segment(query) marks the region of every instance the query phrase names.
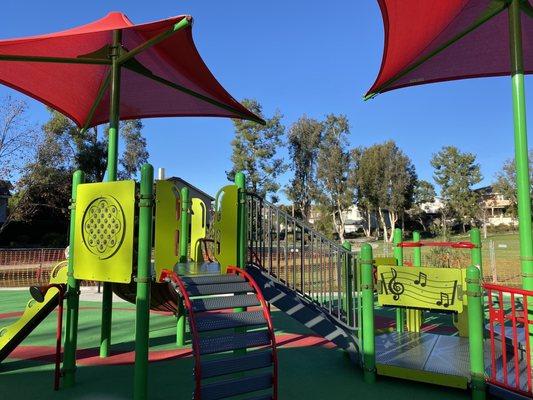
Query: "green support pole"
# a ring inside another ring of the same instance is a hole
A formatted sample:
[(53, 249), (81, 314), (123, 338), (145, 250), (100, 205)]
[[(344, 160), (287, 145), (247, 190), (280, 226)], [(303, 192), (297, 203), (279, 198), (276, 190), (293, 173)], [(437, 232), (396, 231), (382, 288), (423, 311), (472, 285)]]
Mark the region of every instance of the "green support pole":
[[(181, 211), (180, 222), (179, 254), (181, 263), (185, 263), (189, 261), (188, 255), (189, 237), (190, 209), (190, 200), (189, 189), (186, 187), (182, 187), (180, 194)], [(185, 309), (181, 301), (178, 305), (176, 332), (176, 345), (180, 347), (185, 345), (186, 331), (186, 324)]]
[[(246, 178), (244, 172), (237, 172), (235, 176), (234, 182), (238, 189), (237, 235), (237, 266), (244, 269), (246, 267), (247, 251), (247, 221), (246, 198)], [(234, 309), (234, 312), (244, 312), (248, 309), (245, 307), (239, 307)], [(235, 328), (235, 333), (246, 333), (246, 328)], [(243, 350), (235, 350), (234, 353), (238, 355), (246, 354), (246, 349)]]
[(148, 398), (148, 387), (149, 333), (150, 293), (151, 275), (152, 230), (153, 194), (153, 167), (149, 164), (144, 164), (141, 169), (141, 177), (139, 211), (138, 257), (137, 267), (136, 294), (136, 319), (135, 342), (134, 397), (135, 400), (144, 400)]
[[(393, 233), (393, 246), (394, 244), (393, 253), (395, 258), (398, 266), (403, 266), (403, 248), (397, 245), (402, 242), (402, 231), (400, 228), (396, 228)], [(396, 330), (400, 333), (404, 331), (405, 321), (405, 314), (404, 309), (400, 308), (396, 308)]]
[(363, 357), (364, 379), (366, 383), (374, 383), (376, 379), (376, 366), (375, 343), (374, 312), (374, 299), (373, 276), (373, 262), (372, 247), (367, 242), (361, 246), (361, 251), (360, 256), (362, 280), (361, 284), (362, 296), (362, 331)]
[(353, 308), (353, 293), (352, 289), (353, 275), (352, 265), (351, 254), (352, 247), (350, 241), (344, 241), (342, 247), (347, 251), (343, 260), (345, 289), (345, 296), (346, 300), (345, 305), (345, 310), (347, 317), (348, 325), (353, 326), (354, 317)]
[(471, 264), (479, 267), (481, 277), (483, 277), (482, 256), (482, 247), (481, 236), (480, 232), (478, 228), (474, 228), (470, 230), (470, 239), (471, 243), (475, 246), (471, 251)]
[[(117, 180), (118, 152), (118, 141), (120, 114), (119, 110), (120, 102), (120, 78), (121, 70), (120, 65), (117, 61), (121, 50), (121, 31), (116, 29), (113, 33), (113, 44), (110, 57), (112, 63), (111, 67), (110, 102), (110, 111), (108, 141), (108, 152), (106, 176), (106, 181), (111, 182)], [(108, 357), (111, 343), (112, 305), (112, 286), (110, 282), (104, 282), (103, 286), (102, 307), (101, 342), (100, 343), (100, 357)]]
[(530, 184), (527, 133), (524, 76), (522, 45), (522, 40), (520, 0), (512, 0), (509, 9), (510, 42), (512, 75), (512, 89), (514, 124), (515, 157), (519, 228), (520, 246), (520, 257), (523, 289), (533, 290), (533, 250), (531, 214)]
[(75, 221), (77, 192), (77, 186), (85, 181), (84, 172), (78, 170), (73, 174), (72, 186), (70, 219), (69, 238), (68, 278), (67, 280), (66, 309), (66, 324), (63, 363), (63, 383), (64, 387), (72, 387), (75, 382), (76, 356), (78, 326), (79, 306), (79, 283), (74, 277), (74, 261), (73, 257), (74, 253)]
[(235, 176), (235, 184), (239, 190), (238, 219), (238, 241), (237, 264), (239, 268), (245, 268), (247, 256), (247, 221), (246, 198), (246, 178), (243, 172), (238, 172)]
[[(423, 322), (423, 311), (414, 309), (406, 309), (407, 328), (409, 332), (419, 332)], [(422, 267), (422, 262), (421, 247), (413, 247), (413, 267)], [(417, 231), (413, 231), (413, 242), (420, 242), (420, 233)]]
[(483, 331), (482, 292), (481, 288), (480, 271), (476, 266), (472, 265), (467, 268), (466, 276), (468, 304), (468, 321), (471, 382), (472, 396), (473, 400), (485, 400), (484, 356)]

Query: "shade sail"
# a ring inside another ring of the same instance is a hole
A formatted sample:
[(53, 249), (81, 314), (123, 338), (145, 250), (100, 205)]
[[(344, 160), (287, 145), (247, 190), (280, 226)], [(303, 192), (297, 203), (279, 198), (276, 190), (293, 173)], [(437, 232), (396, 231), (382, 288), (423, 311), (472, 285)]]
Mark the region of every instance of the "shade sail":
[(88, 24), (57, 33), (0, 41), (0, 82), (26, 94), (56, 109), (72, 119), (80, 127), (90, 127), (109, 121), (109, 75), (111, 67), (110, 55), (114, 29), (122, 31), (122, 55), (152, 41), (156, 44), (148, 46), (124, 62), (121, 69), (120, 110), (120, 119), (178, 116), (209, 116), (251, 119), (257, 121), (262, 121), (235, 100), (218, 82), (204, 63), (193, 42), (191, 23), (176, 31), (176, 24), (191, 20), (190, 16), (178, 16), (158, 21), (135, 25), (122, 13), (114, 12), (101, 19)]
[[(508, 9), (504, 0), (454, 0), (438, 1), (416, 0), (378, 0), (383, 19), (385, 37), (382, 63), (377, 79), (367, 93), (366, 97), (395, 89), (428, 83), (468, 78), (507, 75), (511, 74), (509, 39)], [(533, 18), (522, 12), (522, 37), (525, 73), (533, 73)], [(523, 5), (531, 13), (527, 3)]]

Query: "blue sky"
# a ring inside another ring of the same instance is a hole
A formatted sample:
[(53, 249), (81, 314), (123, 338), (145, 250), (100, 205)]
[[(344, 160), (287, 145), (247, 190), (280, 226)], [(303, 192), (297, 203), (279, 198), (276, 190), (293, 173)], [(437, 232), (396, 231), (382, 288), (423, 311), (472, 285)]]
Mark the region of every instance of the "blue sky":
[[(329, 113), (347, 114), (351, 124), (351, 146), (367, 145), (392, 139), (411, 157), (421, 179), (431, 180), (432, 170), (429, 163), (431, 156), (443, 146), (453, 144), (462, 150), (475, 153), (481, 166), (485, 184), (489, 184), (505, 159), (513, 156), (511, 92), (510, 78), (477, 79), (421, 86), (387, 93), (367, 102), (362, 102), (362, 96), (374, 81), (380, 66), (383, 39), (382, 20), (375, 0), (331, 0), (327, 2), (306, 0), (288, 0), (252, 1), (248, 0), (128, 1), (21, 1), (5, 0), (0, 18), (0, 38), (18, 37), (61, 30), (100, 18), (110, 11), (123, 11), (135, 22), (144, 22), (181, 14), (191, 14), (195, 19), (193, 30), (196, 45), (210, 69), (227, 90), (236, 98), (253, 97), (261, 102), (267, 116), (280, 109), (284, 116), (283, 122), (287, 127), (302, 115), (320, 118)], [(231, 141), (233, 132), (231, 120), (211, 118), (167, 118), (146, 120), (144, 132), (148, 142), (151, 162), (155, 167), (165, 167), (168, 175), (180, 176), (211, 194), (225, 183), (225, 171), (230, 169)], [(43, 106), (30, 99), (31, 117), (39, 124), (45, 121), (47, 114)], [(0, 95), (14, 93), (9, 89), (1, 87)], [(289, 177), (287, 173), (280, 181), (285, 184)]]

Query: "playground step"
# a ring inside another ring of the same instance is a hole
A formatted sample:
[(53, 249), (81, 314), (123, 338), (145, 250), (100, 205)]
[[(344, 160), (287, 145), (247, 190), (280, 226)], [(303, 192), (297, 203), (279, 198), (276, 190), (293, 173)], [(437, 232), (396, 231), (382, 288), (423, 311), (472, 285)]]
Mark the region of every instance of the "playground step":
[(192, 301), (193, 311), (198, 312), (217, 310), (232, 308), (256, 306), (260, 305), (260, 302), (255, 294), (250, 294), (248, 295), (221, 296), (203, 299), (196, 299)]
[(246, 282), (239, 282), (235, 283), (231, 283), (217, 284), (195, 285), (189, 285), (186, 287), (187, 291), (190, 296), (200, 296), (207, 295), (224, 294), (241, 293), (254, 292), (253, 288)]
[(196, 319), (196, 326), (199, 332), (203, 332), (247, 326), (252, 326), (265, 325), (266, 321), (262, 311), (255, 311), (253, 312), (225, 313), (209, 314), (198, 315)]
[(270, 337), (268, 331), (264, 329), (264, 331), (251, 332), (242, 334), (228, 335), (213, 337), (206, 337), (198, 339), (198, 347), (201, 355), (217, 353), (233, 350), (250, 348), (264, 346), (270, 344)]
[(204, 385), (201, 387), (202, 399), (205, 400), (216, 400), (248, 393), (271, 388), (273, 379), (273, 375), (271, 373), (249, 376), (249, 377), (233, 379)]
[(269, 367), (272, 365), (273, 359), (271, 351), (257, 351), (238, 357), (232, 357), (201, 362), (201, 377), (202, 379), (220, 376), (238, 372), (249, 371)]
[(181, 278), (185, 285), (201, 285), (218, 284), (231, 283), (244, 282), (246, 281), (242, 276), (233, 274), (226, 274), (224, 275), (212, 275), (193, 277), (183, 277)]
[(272, 400), (272, 396), (268, 395), (262, 395), (262, 396), (250, 398), (244, 399), (247, 400)]

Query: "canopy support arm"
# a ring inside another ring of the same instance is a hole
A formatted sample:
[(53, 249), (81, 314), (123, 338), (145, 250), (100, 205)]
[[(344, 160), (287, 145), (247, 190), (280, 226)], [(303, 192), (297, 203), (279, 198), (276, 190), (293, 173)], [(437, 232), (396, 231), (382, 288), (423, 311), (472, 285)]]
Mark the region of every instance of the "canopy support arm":
[(264, 125), (265, 121), (260, 118), (254, 118), (250, 115), (245, 114), (238, 110), (232, 107), (217, 101), (199, 93), (180, 85), (158, 76), (147, 71), (142, 71), (137, 68), (132, 68), (127, 65), (123, 66), (130, 70), (146, 77), (159, 83), (187, 94), (191, 96), (211, 104), (219, 108), (224, 109), (233, 113), (244, 119), (250, 120), (258, 123)]
[(407, 74), (411, 72), (430, 59), (435, 56), (461, 39), (507, 8), (508, 4), (506, 0), (494, 0), (490, 8), (477, 20), (466, 29), (427, 55), (421, 58), (413, 64), (408, 67), (386, 82), (374, 92), (366, 95), (363, 100), (368, 100), (373, 98), (389, 86), (394, 83)]
[(193, 17), (187, 16), (176, 23), (171, 29), (160, 34), (154, 37), (143, 43), (137, 47), (123, 54), (118, 58), (117, 62), (122, 65), (126, 62), (147, 49), (161, 42), (180, 30), (190, 25)]
[(76, 64), (108, 65), (110, 65), (111, 61), (107, 59), (92, 58), (84, 57), (73, 58), (63, 57), (30, 56), (22, 55), (12, 55), (0, 54), (0, 61), (25, 62), (32, 62), (53, 63)]
[(103, 98), (104, 95), (111, 82), (111, 71), (106, 76), (105, 80), (102, 83), (100, 87), (94, 102), (93, 103), (90, 110), (86, 121), (84, 125), (80, 131), (86, 131), (89, 126), (93, 118), (97, 108)]

